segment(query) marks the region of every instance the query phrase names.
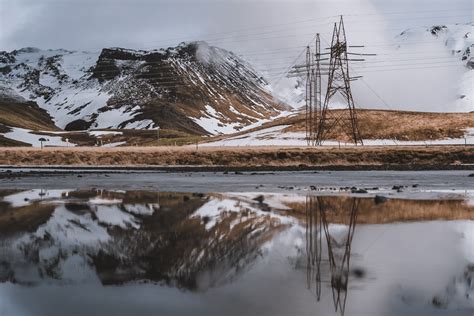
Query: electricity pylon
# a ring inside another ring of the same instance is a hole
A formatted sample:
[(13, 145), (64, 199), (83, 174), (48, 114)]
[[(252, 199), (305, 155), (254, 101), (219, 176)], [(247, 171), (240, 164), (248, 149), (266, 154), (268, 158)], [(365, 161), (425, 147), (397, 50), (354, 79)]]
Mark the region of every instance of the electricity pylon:
[[(361, 136), (357, 114), (351, 90), (350, 81), (357, 78), (350, 78), (349, 69), (349, 60), (360, 61), (356, 59), (349, 59), (347, 49), (348, 48), (344, 25), (342, 15), (339, 24), (335, 22), (330, 50), (330, 58), (328, 76), (328, 83), (327, 90), (318, 126), (316, 137), (316, 145), (322, 145), (323, 141), (327, 139), (329, 135), (337, 126), (341, 127), (342, 131), (351, 139), (353, 143), (363, 145), (363, 141)], [(346, 105), (345, 110), (341, 111), (333, 111), (329, 112), (329, 102), (338, 92), (343, 98)]]

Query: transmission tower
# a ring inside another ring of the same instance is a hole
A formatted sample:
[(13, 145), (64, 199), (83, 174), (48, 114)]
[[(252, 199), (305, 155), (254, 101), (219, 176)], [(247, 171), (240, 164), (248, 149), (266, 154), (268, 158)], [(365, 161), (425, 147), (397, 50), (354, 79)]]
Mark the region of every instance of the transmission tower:
[[(349, 60), (360, 61), (362, 59), (348, 59), (347, 42), (342, 15), (339, 24), (335, 23), (330, 50), (330, 58), (327, 90), (318, 126), (316, 137), (316, 145), (322, 145), (323, 141), (327, 139), (329, 135), (338, 125), (342, 130), (354, 144), (364, 144), (360, 133), (358, 120), (350, 85), (350, 81), (356, 79), (349, 76)], [(333, 111), (329, 112), (329, 102), (338, 92), (343, 98), (346, 105), (345, 110), (341, 111)]]
[(320, 36), (317, 32), (315, 43), (315, 65), (313, 85), (314, 85), (314, 113), (313, 124), (312, 129), (313, 127), (313, 132), (312, 145), (315, 146), (317, 139), (317, 132), (319, 129), (319, 123), (322, 113), (322, 109), (321, 98), (322, 94), (321, 75), (321, 65)]
[(314, 77), (314, 69), (312, 59), (312, 53), (310, 47), (311, 46), (307, 46), (306, 53), (306, 76), (305, 111), (305, 122), (306, 140), (308, 146), (314, 144), (315, 135), (314, 120), (314, 83), (313, 85)]
[(317, 32), (315, 39), (315, 43), (314, 54), (309, 46), (306, 47), (306, 62), (302, 65), (297, 65), (293, 67), (292, 71), (288, 73), (288, 77), (305, 77), (305, 122), (306, 140), (308, 145), (315, 145), (318, 127), (322, 111), (322, 106), (321, 99), (322, 91), (321, 78), (322, 74), (321, 69), (321, 60), (329, 60), (329, 58), (323, 59), (320, 56), (325, 54), (329, 55), (329, 53), (321, 53), (320, 35)]
[[(331, 46), (327, 48), (329, 52), (321, 53), (320, 34), (316, 33), (314, 53), (311, 52), (310, 46), (306, 46), (306, 64), (296, 65), (287, 73), (287, 77), (306, 77), (305, 106), (305, 120), (306, 140), (308, 145), (320, 145), (331, 136), (331, 132), (335, 131), (337, 127), (356, 145), (364, 145), (360, 132), (356, 109), (351, 90), (350, 82), (356, 80), (362, 76), (350, 77), (349, 70), (349, 61), (365, 61), (362, 59), (348, 58), (348, 55), (372, 56), (376, 54), (365, 54), (348, 52), (347, 47), (358, 48), (365, 46), (348, 46), (342, 15), (339, 22), (334, 24)], [(336, 94), (342, 96), (345, 106), (342, 111), (334, 110), (329, 111), (329, 104)], [(322, 98), (322, 75), (328, 75), (328, 83), (324, 103), (321, 102)], [(330, 63), (321, 63), (328, 59)]]

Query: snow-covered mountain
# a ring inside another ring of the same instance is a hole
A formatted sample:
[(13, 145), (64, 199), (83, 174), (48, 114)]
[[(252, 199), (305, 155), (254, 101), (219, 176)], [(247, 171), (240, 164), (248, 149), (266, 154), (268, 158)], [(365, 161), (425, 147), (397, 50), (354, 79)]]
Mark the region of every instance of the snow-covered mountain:
[[(426, 43), (427, 49), (440, 50), (431, 52), (427, 51), (426, 54), (433, 56), (433, 54), (446, 52), (465, 67), (465, 71), (456, 83), (457, 89), (456, 101), (450, 107), (456, 111), (474, 111), (474, 106), (473, 102), (474, 98), (473, 92), (474, 82), (474, 54), (473, 56), (474, 44), (473, 23), (468, 24), (461, 24), (439, 25), (423, 28), (408, 29), (402, 32), (397, 36), (396, 41), (399, 50), (403, 50), (406, 46), (415, 43)], [(424, 61), (420, 61), (420, 66), (426, 64), (436, 66), (435, 62), (441, 65), (447, 65), (451, 61), (444, 59), (428, 59)], [(439, 44), (443, 45), (435, 46), (430, 44)]]
[(157, 127), (174, 129), (196, 134), (213, 134), (234, 132), (280, 114), (285, 108), (274, 102), (267, 88), (267, 82), (246, 62), (229, 51), (208, 45), (204, 42), (181, 43), (178, 47), (149, 51), (138, 51), (119, 48), (107, 48), (98, 53), (61, 50), (42, 50), (35, 48), (26, 48), (9, 52), (0, 52), (0, 85), (19, 97), (35, 102), (49, 113), (58, 127), (68, 130), (99, 128), (147, 129)]

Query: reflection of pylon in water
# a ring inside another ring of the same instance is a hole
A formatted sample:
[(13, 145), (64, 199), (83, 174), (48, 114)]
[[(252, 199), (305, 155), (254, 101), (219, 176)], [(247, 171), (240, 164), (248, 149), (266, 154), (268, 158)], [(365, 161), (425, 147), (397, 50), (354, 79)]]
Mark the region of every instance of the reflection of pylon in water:
[(312, 197), (306, 197), (306, 240), (307, 262), (307, 283), (308, 289), (311, 289), (312, 284), (315, 283), (316, 295), (317, 300), (319, 301), (321, 297), (321, 271), (322, 249), (322, 225), (320, 213), (313, 211), (316, 206), (316, 200)]
[[(306, 230), (307, 270), (307, 275), (308, 287), (311, 288), (311, 283), (315, 284), (317, 301), (319, 301), (321, 296), (321, 271), (322, 249), (322, 230), (327, 243), (328, 260), (331, 276), (330, 283), (332, 291), (335, 310), (340, 310), (342, 316), (344, 315), (347, 296), (352, 238), (354, 234), (359, 200), (352, 198), (349, 204), (336, 204), (330, 203), (325, 197), (308, 197), (306, 204)], [(341, 214), (339, 213), (347, 214), (349, 223), (347, 232), (339, 242), (331, 234), (329, 230), (328, 214)]]

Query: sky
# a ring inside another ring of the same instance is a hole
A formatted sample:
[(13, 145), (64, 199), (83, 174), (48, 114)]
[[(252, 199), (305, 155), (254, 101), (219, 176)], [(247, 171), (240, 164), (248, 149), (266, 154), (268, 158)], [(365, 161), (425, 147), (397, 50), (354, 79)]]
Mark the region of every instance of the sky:
[[(387, 53), (386, 47), (397, 34), (408, 28), (425, 27), (437, 24), (468, 23), (473, 21), (473, 0), (250, 0), (24, 0), (0, 0), (0, 50), (12, 50), (28, 46), (43, 48), (97, 51), (105, 47), (122, 47), (148, 50), (176, 45), (183, 41), (205, 40), (214, 45), (229, 49), (249, 60), (273, 82), (278, 90), (292, 89), (292, 83), (281, 76), (287, 67), (297, 61), (297, 57), (317, 32), (321, 33), (324, 46), (329, 44), (333, 24), (341, 14), (345, 15), (348, 35), (353, 45), (367, 45), (363, 52), (378, 53)], [(384, 102), (371, 92), (369, 98), (364, 88), (356, 90), (356, 95), (360, 95), (360, 100), (370, 106), (380, 106), (383, 102), (397, 108), (440, 110), (445, 98), (438, 94), (452, 95), (452, 91), (440, 88), (441, 84), (428, 86), (426, 91), (417, 92), (426, 96), (423, 102), (414, 102), (416, 96), (411, 92), (412, 98), (400, 99), (399, 93), (390, 93), (390, 86), (400, 78), (395, 76), (380, 87), (380, 76), (373, 75), (365, 81), (375, 86), (388, 100)], [(454, 76), (460, 77), (460, 71), (435, 74), (444, 77), (447, 83), (453, 82)], [(414, 85), (410, 82), (407, 89)]]

